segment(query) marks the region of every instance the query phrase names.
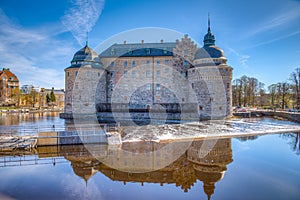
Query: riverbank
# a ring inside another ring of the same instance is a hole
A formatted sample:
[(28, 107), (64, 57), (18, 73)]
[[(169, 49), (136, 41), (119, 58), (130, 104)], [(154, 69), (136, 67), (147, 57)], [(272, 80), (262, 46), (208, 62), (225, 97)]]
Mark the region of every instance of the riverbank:
[(62, 112), (63, 110), (63, 108), (16, 108), (4, 107), (0, 107), (0, 114), (15, 113), (31, 113), (48, 112)]
[(37, 145), (42, 146), (57, 146), (66, 145), (89, 144), (95, 143), (99, 144), (114, 145), (119, 149), (124, 143), (145, 142), (166, 143), (170, 142), (187, 141), (210, 139), (257, 136), (269, 134), (300, 132), (300, 125), (289, 121), (270, 118), (247, 118), (239, 119), (233, 118), (230, 120), (223, 120), (207, 121), (179, 124), (166, 124), (158, 125), (136, 126), (121, 126), (118, 131), (114, 130), (104, 129), (108, 131), (101, 129), (93, 129), (91, 125), (89, 125), (89, 130), (78, 129), (74, 129), (69, 131), (56, 131), (41, 133), (36, 136), (26, 136), (22, 137), (18, 136), (10, 137), (0, 137), (0, 152), (7, 151), (12, 151), (12, 152), (21, 150), (28, 151), (34, 149)]

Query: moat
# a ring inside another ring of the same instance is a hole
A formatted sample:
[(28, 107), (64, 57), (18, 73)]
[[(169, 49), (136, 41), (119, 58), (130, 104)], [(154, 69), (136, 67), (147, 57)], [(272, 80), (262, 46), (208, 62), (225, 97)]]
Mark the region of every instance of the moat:
[[(134, 137), (128, 133), (121, 146), (97, 145), (77, 145), (38, 147), (35, 152), (24, 155), (0, 155), (0, 199), (140, 199), (292, 199), (299, 199), (300, 175), (299, 171), (300, 163), (300, 156), (299, 133), (286, 132), (278, 134), (258, 135), (239, 137), (214, 138), (205, 140), (201, 139), (169, 142), (162, 140), (170, 135), (155, 134), (161, 142), (144, 140), (145, 134), (139, 126), (140, 136)], [(38, 125), (39, 129), (54, 129), (61, 130), (67, 127), (68, 123), (58, 117), (58, 113), (45, 113), (41, 116), (36, 114), (1, 116), (1, 130), (15, 130), (10, 134), (28, 134), (29, 127)], [(241, 133), (249, 130), (262, 132), (282, 128), (286, 130), (299, 124), (270, 118), (261, 118), (249, 120), (234, 120), (227, 124), (221, 124), (213, 130), (209, 123), (203, 125), (211, 131), (216, 130), (220, 131), (237, 130)], [(167, 133), (176, 135), (171, 125), (166, 127), (171, 130)], [(191, 132), (199, 131), (194, 128)]]

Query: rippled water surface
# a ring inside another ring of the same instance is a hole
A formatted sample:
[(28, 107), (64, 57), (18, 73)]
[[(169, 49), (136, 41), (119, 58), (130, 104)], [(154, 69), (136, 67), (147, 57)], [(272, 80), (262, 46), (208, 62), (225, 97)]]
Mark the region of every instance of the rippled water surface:
[[(37, 151), (25, 156), (0, 155), (0, 199), (102, 199), (106, 200), (115, 199), (129, 200), (134, 199), (185, 199), (189, 200), (196, 199), (249, 199), (296, 200), (300, 199), (300, 156), (299, 133), (291, 133), (287, 132), (283, 134), (272, 134), (261, 136), (250, 136), (246, 137), (188, 141), (171, 143), (150, 141), (137, 141), (133, 143), (125, 143), (121, 146), (96, 145), (86, 146), (39, 147)], [(239, 124), (252, 124), (259, 129), (260, 124), (268, 124), (273, 127), (280, 126), (297, 126), (297, 124), (286, 121), (281, 121), (273, 119), (262, 119), (256, 122), (242, 121), (235, 122), (226, 128), (240, 128)], [(49, 124), (60, 119), (50, 118)]]

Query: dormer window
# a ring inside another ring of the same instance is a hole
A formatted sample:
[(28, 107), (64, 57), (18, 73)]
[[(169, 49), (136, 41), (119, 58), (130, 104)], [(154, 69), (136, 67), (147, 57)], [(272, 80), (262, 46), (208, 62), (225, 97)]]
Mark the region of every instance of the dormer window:
[(115, 55), (115, 51), (113, 47), (111, 50), (111, 55)]
[(146, 50), (146, 54), (149, 55), (150, 55), (151, 51), (150, 52), (150, 48), (147, 48)]

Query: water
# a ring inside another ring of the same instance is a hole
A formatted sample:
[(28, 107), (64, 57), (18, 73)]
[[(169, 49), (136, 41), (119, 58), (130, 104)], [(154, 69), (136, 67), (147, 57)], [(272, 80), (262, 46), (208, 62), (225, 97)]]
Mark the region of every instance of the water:
[[(115, 147), (104, 145), (49, 147), (38, 148), (35, 154), (24, 156), (0, 156), (0, 199), (102, 199), (106, 200), (157, 199), (226, 199), (230, 200), (239, 199), (249, 199), (296, 200), (300, 199), (300, 154), (299, 133), (287, 133), (281, 134), (272, 134), (261, 136), (249, 136), (245, 137), (190, 141), (171, 143), (163, 142), (159, 143), (147, 141), (145, 142), (125, 143), (120, 147)], [(232, 124), (229, 128), (245, 123), (253, 127), (265, 126), (267, 124), (273, 127), (282, 125), (293, 126), (298, 124), (266, 118), (256, 121), (238, 121)]]

